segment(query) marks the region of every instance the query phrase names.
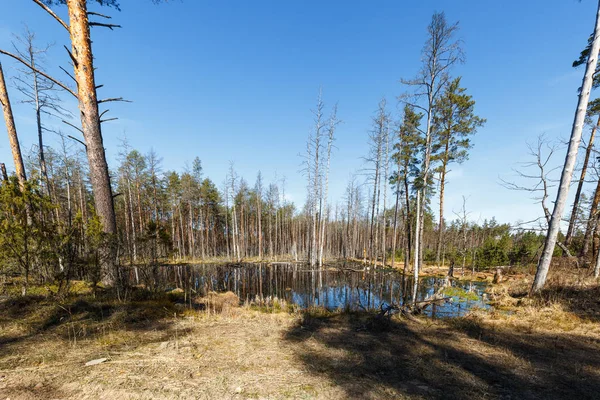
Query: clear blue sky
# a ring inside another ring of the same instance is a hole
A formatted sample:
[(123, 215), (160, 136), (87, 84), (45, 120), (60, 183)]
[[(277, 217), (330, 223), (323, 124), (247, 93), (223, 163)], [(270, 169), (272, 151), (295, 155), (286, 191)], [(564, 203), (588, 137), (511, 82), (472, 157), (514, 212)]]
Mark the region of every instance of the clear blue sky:
[[(460, 208), (462, 195), (467, 196), (471, 219), (496, 217), (499, 221), (508, 222), (540, 215), (539, 207), (526, 194), (510, 192), (498, 184), (499, 176), (510, 180), (515, 164), (525, 159), (527, 141), (533, 141), (540, 132), (551, 138), (568, 138), (583, 70), (570, 68), (593, 28), (596, 3), (590, 0), (537, 1), (375, 1), (246, 1), (214, 2), (191, 0), (174, 1), (157, 6), (148, 1), (122, 0), (122, 12), (104, 8), (123, 29), (112, 31), (95, 27), (93, 34), (98, 83), (106, 86), (100, 90), (100, 97), (122, 96), (135, 102), (131, 104), (110, 104), (110, 110), (121, 119), (103, 128), (110, 165), (115, 167), (119, 140), (125, 132), (132, 146), (146, 153), (152, 146), (164, 159), (163, 168), (180, 170), (196, 156), (202, 158), (205, 174), (221, 185), (231, 159), (239, 173), (253, 185), (258, 169), (268, 181), (285, 175), (287, 195), (298, 203), (304, 200), (305, 182), (299, 170), (306, 139), (311, 126), (311, 112), (321, 85), (327, 105), (339, 102), (339, 116), (344, 122), (338, 131), (330, 181), (332, 202), (340, 201), (350, 173), (361, 170), (371, 118), (381, 97), (386, 96), (391, 111), (398, 115), (396, 97), (404, 91), (398, 80), (416, 75), (427, 26), (434, 11), (445, 11), (449, 21), (460, 21), (460, 31), (468, 61), (454, 70), (477, 102), (477, 113), (489, 121), (476, 137), (469, 161), (452, 167), (447, 192), (447, 215)], [(68, 43), (67, 33), (31, 1), (4, 1), (0, 18), (0, 48), (10, 48), (11, 33), (20, 31), (26, 22), (43, 42), (56, 42), (48, 61), (49, 72), (65, 77), (55, 66), (68, 64), (63, 45)], [(18, 130), (25, 150), (35, 143), (34, 115), (27, 109), (16, 104)], [(0, 138), (0, 159), (12, 167), (8, 142), (4, 132)], [(5, 73), (12, 76), (15, 64), (4, 59)], [(555, 165), (563, 162), (563, 149), (555, 159)], [(56, 145), (56, 139), (48, 138), (49, 145)], [(64, 17), (64, 7), (55, 8)], [(14, 104), (18, 97), (13, 89)]]

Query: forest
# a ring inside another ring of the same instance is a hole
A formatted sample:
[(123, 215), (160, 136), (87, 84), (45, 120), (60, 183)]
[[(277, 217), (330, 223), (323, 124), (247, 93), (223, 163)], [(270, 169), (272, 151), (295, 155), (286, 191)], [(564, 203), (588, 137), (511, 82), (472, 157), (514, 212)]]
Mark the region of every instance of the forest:
[[(278, 176), (276, 171), (250, 171), (231, 160), (223, 180), (207, 175), (202, 150), (181, 169), (168, 164), (147, 136), (148, 148), (134, 148), (126, 134), (120, 135), (118, 148), (107, 149), (103, 134), (138, 99), (120, 97), (110, 82), (100, 82), (95, 71), (112, 62), (92, 51), (106, 30), (118, 42), (120, 8), (188, 7), (187, 3), (102, 0), (29, 0), (39, 16), (22, 15), (23, 28), (0, 46), (0, 100), (11, 156), (0, 164), (0, 397), (13, 399), (70, 398), (597, 398), (600, 394), (600, 179), (596, 133), (600, 120), (600, 102), (594, 95), (600, 83), (600, 2), (589, 34), (563, 63), (571, 64), (582, 86), (573, 88), (573, 122), (564, 140), (540, 134), (534, 142), (512, 144), (525, 160), (512, 170), (514, 179), (499, 171), (499, 186), (539, 208), (527, 221), (499, 221), (475, 216), (469, 196), (462, 193), (462, 208), (450, 208), (446, 203), (454, 168), (477, 168), (469, 160), (493, 116), (481, 113), (476, 92), (467, 87), (461, 72), (468, 63), (460, 23), (438, 10), (419, 23), (419, 53), (410, 54), (415, 72), (389, 83), (397, 93), (372, 105), (369, 129), (362, 134), (361, 169), (350, 174), (342, 194), (333, 189), (345, 131), (344, 102), (330, 98), (328, 87), (316, 81), (304, 149), (298, 149), (296, 176)], [(64, 40), (56, 44), (36, 32), (35, 20), (45, 17)], [(291, 180), (302, 182), (305, 198), (288, 195)], [(23, 135), (34, 126), (35, 145), (23, 147)]]

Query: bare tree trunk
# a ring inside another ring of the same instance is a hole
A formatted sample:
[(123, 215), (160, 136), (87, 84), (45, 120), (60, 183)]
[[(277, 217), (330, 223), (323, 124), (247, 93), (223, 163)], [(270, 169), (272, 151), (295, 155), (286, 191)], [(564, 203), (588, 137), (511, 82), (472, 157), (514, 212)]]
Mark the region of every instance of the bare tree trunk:
[[(439, 207), (439, 228), (437, 245), (436, 254), (436, 265), (439, 266), (439, 262), (441, 257), (441, 253), (443, 240), (444, 230), (444, 198), (445, 188), (446, 166), (445, 161), (442, 166), (442, 170), (440, 173), (440, 184)], [(448, 148), (448, 144), (446, 144), (446, 148)]]
[(405, 171), (404, 181), (405, 199), (405, 206), (406, 210), (405, 215), (405, 230), (407, 239), (406, 240), (406, 252), (404, 262), (404, 269), (406, 270), (410, 262), (411, 250), (412, 242), (411, 231), (411, 222), (410, 220), (411, 216), (410, 207), (409, 184), (408, 180), (407, 171)]
[(258, 190), (257, 193), (257, 214), (258, 236), (258, 246), (259, 260), (262, 260), (263, 256), (262, 232), (262, 215), (261, 204), (262, 190)]
[(22, 156), (13, 115), (1, 63), (0, 64), (0, 103), (3, 107), (4, 117), (8, 133), (9, 140), (15, 166), (16, 174), (21, 188), (23, 188), (26, 180), (27, 180)]
[(586, 229), (583, 240), (583, 244), (582, 249), (580, 253), (580, 257), (586, 257), (589, 250), (589, 245), (593, 235), (597, 222), (598, 209), (598, 205), (600, 201), (600, 180), (599, 178), (591, 205), (590, 210), (589, 217), (586, 225)]
[(534, 282), (531, 289), (531, 293), (535, 293), (541, 290), (544, 286), (552, 257), (556, 243), (572, 177), (580, 142), (590, 94), (593, 82), (593, 76), (596, 70), (599, 50), (600, 50), (600, 1), (598, 5), (594, 33), (594, 37), (589, 57), (587, 63), (573, 124), (570, 140), (558, 190), (557, 196), (549, 226), (542, 254), (537, 269)]
[(400, 193), (400, 164), (398, 161), (397, 165), (396, 184), (396, 197), (394, 211), (394, 224), (393, 231), (392, 248), (391, 267), (394, 268), (396, 252), (397, 238), (397, 222), (398, 212)]
[(418, 189), (416, 194), (415, 233), (413, 255), (414, 253), (414, 261), (413, 274), (414, 280), (413, 284), (412, 301), (413, 305), (416, 303), (417, 297), (419, 270), (420, 248), (420, 242), (419, 238), (420, 226), (421, 200), (421, 191), (422, 190)]
[(132, 237), (133, 261), (137, 263), (137, 242), (135, 221), (133, 207), (133, 203), (131, 191), (131, 185), (128, 173), (126, 173), (127, 193), (128, 199), (130, 223), (131, 223)]
[(5, 183), (8, 182), (8, 176), (5, 164), (4, 163), (0, 163), (0, 171), (2, 175), (2, 178)]
[(70, 34), (72, 45), (72, 52), (74, 67), (74, 76), (77, 83), (79, 106), (83, 134), (85, 139), (90, 172), (90, 178), (92, 185), (96, 210), (101, 220), (104, 232), (111, 234), (116, 234), (116, 221), (109, 172), (103, 144), (96, 89), (87, 7), (87, 0), (66, 0), (70, 23)]
[(586, 151), (584, 162), (582, 168), (580, 178), (578, 184), (577, 190), (575, 196), (573, 207), (565, 240), (565, 245), (568, 246), (571, 244), (574, 231), (574, 227), (577, 216), (579, 205), (580, 197), (583, 186), (590, 157), (593, 147), (594, 140), (597, 128), (600, 126), (600, 117), (599, 115), (596, 125), (592, 129)]
[[(41, 118), (41, 107), (39, 95), (38, 82), (38, 77), (37, 72), (33, 71), (33, 89), (35, 100), (35, 107), (38, 137), (38, 143), (39, 149), (38, 149), (40, 169), (46, 186), (46, 192), (49, 197), (50, 195), (50, 184), (48, 176), (44, 152), (43, 137), (43, 132)], [(30, 42), (28, 47), (31, 64), (35, 69), (35, 59), (31, 43)]]
[(386, 125), (385, 134), (385, 146), (384, 169), (384, 176), (383, 183), (384, 191), (383, 198), (382, 229), (383, 227), (382, 236), (383, 266), (384, 267), (386, 266), (387, 248), (386, 223), (386, 218), (385, 216), (387, 204), (387, 192), (389, 173), (389, 131)]
[(596, 279), (600, 277), (600, 251), (598, 251), (598, 252), (595, 264), (594, 273), (594, 278), (596, 278)]

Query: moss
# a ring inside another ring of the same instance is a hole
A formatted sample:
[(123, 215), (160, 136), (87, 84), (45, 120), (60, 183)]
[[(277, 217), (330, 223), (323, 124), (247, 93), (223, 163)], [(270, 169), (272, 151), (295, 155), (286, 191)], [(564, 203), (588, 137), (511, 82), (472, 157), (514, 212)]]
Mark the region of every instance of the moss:
[(461, 288), (455, 287), (448, 287), (443, 290), (443, 293), (445, 296), (456, 297), (460, 299), (476, 301), (479, 300), (479, 296), (476, 293), (467, 291)]

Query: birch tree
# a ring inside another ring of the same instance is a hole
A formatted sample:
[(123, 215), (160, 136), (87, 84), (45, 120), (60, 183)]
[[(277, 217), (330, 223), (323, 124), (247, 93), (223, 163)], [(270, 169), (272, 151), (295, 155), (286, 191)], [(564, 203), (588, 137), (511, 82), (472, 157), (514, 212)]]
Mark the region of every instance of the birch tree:
[[(588, 142), (586, 145), (586, 151), (574, 200), (568, 228), (565, 240), (565, 244), (568, 246), (571, 244), (574, 232), (575, 221), (579, 210), (579, 202), (589, 162), (590, 157), (593, 147), (596, 132), (600, 124), (600, 100), (596, 99), (589, 102), (588, 109), (588, 117), (598, 115), (597, 123), (592, 128)], [(589, 56), (593, 42), (593, 33), (588, 39), (587, 45), (581, 53), (578, 59), (573, 62), (572, 66), (575, 68), (585, 65)], [(593, 77), (592, 89), (597, 89), (600, 85), (600, 73), (598, 64)]]
[(538, 292), (544, 287), (558, 235), (563, 214), (576, 161), (590, 95), (593, 83), (593, 77), (597, 67), (598, 55), (600, 48), (600, 1), (597, 8), (595, 27), (591, 49), (588, 57), (584, 76), (572, 127), (571, 135), (557, 193), (556, 199), (547, 232), (546, 238), (541, 257), (538, 264), (534, 281), (531, 290), (532, 294)]

